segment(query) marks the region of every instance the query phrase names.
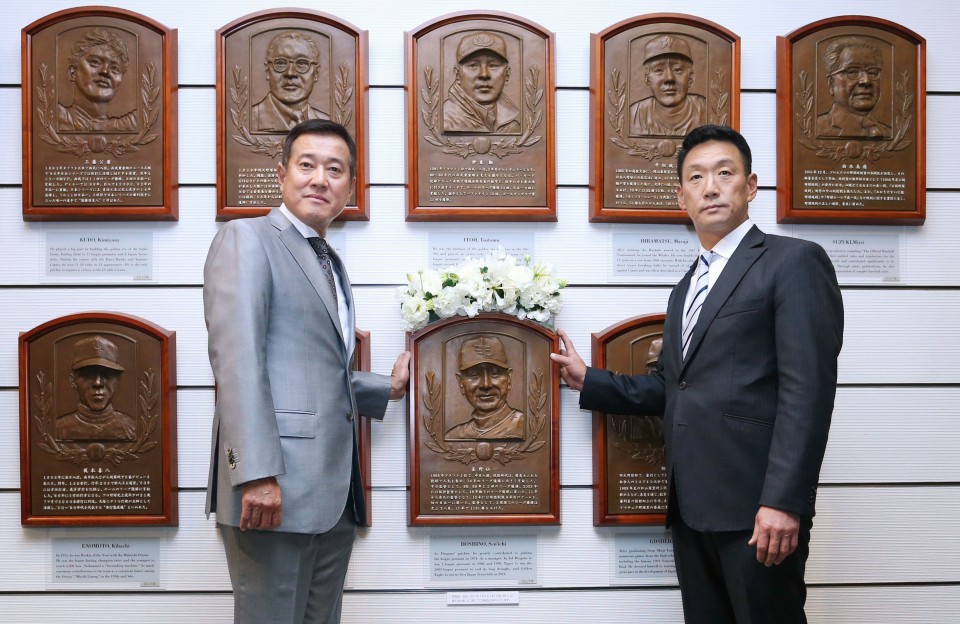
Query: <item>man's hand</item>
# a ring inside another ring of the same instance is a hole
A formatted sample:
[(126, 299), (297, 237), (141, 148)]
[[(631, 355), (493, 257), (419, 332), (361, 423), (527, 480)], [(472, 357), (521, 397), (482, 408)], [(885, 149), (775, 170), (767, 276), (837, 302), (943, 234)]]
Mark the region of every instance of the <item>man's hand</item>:
[(757, 547), (757, 561), (768, 567), (782, 563), (785, 559), (795, 551), (798, 545), (800, 521), (797, 514), (769, 507), (761, 506), (755, 518), (755, 528), (748, 545)]
[(279, 528), (282, 521), (282, 496), (281, 489), (275, 477), (267, 477), (242, 484), (242, 506), (240, 522), (240, 529), (243, 531), (249, 528), (262, 530)]
[(411, 356), (410, 352), (403, 352), (398, 357), (393, 367), (391, 375), (391, 384), (389, 400), (397, 400), (404, 397), (409, 379), (410, 373), (409, 369)]
[(571, 388), (578, 391), (582, 390), (587, 368), (586, 364), (576, 351), (571, 340), (563, 330), (557, 330), (562, 342), (562, 352), (558, 354), (550, 354), (551, 359), (560, 364), (560, 372), (563, 379)]

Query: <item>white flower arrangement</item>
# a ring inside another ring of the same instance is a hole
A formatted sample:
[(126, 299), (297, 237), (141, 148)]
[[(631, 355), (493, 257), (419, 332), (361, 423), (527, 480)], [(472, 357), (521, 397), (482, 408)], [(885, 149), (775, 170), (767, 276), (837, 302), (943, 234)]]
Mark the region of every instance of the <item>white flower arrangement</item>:
[(409, 331), (415, 331), (434, 321), (459, 315), (473, 317), (482, 312), (500, 312), (548, 325), (563, 306), (560, 291), (568, 282), (552, 276), (552, 265), (544, 263), (531, 264), (530, 256), (524, 256), (522, 263), (518, 263), (517, 259), (500, 250), (480, 260), (470, 258), (457, 266), (442, 270), (422, 269), (416, 273), (407, 275), (407, 285), (399, 288), (397, 294), (401, 304), (401, 314)]

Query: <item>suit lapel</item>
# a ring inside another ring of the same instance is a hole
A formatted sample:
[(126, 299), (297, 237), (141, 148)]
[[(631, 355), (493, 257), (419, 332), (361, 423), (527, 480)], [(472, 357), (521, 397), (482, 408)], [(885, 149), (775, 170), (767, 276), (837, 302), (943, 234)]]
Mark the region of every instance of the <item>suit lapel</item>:
[[(320, 267), (317, 256), (310, 244), (297, 229), (278, 209), (274, 209), (269, 215), (272, 224), (277, 228), (280, 241), (287, 248), (293, 259), (301, 269), (316, 293), (320, 298), (343, 344), (343, 335), (336, 303)], [(349, 292), (349, 285), (344, 281), (344, 289)], [(343, 272), (339, 271), (339, 277), (343, 278)], [(352, 308), (352, 302), (348, 301), (348, 305)]]
[[(711, 287), (705, 300), (691, 338), (686, 357), (683, 361), (684, 367), (692, 359), (705, 333), (721, 308), (737, 287), (746, 273), (755, 261), (763, 254), (766, 249), (763, 245), (764, 235), (755, 225), (748, 232), (728, 261), (716, 283)], [(688, 272), (686, 281), (690, 281)]]

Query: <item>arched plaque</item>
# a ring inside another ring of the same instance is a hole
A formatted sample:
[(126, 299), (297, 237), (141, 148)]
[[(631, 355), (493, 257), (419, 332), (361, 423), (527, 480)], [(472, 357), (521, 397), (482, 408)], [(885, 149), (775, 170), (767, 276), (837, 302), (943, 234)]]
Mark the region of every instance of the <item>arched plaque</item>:
[[(593, 412), (594, 526), (664, 524), (668, 499), (665, 451), (662, 429), (662, 415), (620, 415)], [(632, 375), (647, 374), (655, 365), (661, 349), (665, 313), (633, 317), (592, 335), (593, 366), (619, 374)]]

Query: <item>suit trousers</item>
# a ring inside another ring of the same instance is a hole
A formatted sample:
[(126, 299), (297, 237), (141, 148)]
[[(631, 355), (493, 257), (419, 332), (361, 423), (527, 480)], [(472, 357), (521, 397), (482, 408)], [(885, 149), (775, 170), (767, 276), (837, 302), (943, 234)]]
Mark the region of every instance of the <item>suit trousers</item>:
[(678, 512), (672, 516), (673, 549), (683, 605), (685, 623), (691, 624), (806, 624), (804, 609), (806, 594), (804, 571), (809, 551), (811, 521), (802, 518), (797, 549), (780, 564), (767, 567), (756, 560), (756, 547), (748, 545), (753, 530), (738, 531), (704, 532), (694, 530), (685, 523)]
[(234, 596), (234, 624), (336, 624), (340, 622), (343, 586), (357, 529), (351, 498), (347, 504), (336, 525), (324, 534), (311, 534), (251, 530), (241, 531), (238, 527), (218, 524), (225, 550)]

